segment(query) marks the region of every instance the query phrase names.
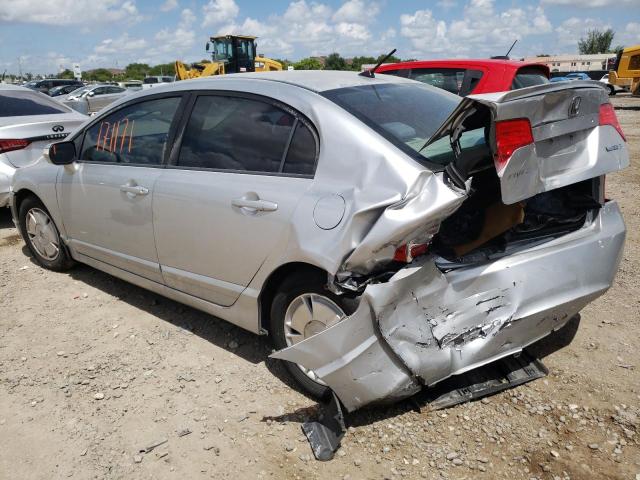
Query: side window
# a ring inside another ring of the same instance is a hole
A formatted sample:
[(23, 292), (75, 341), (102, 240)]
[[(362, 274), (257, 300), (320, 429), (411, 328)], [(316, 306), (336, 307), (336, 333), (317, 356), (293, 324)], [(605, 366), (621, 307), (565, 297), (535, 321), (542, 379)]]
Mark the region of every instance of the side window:
[(296, 174), (313, 175), (314, 173), (317, 154), (317, 145), (314, 135), (308, 126), (300, 120), (297, 125), (288, 150), (284, 165), (283, 173), (287, 173)]
[(466, 69), (444, 68), (417, 68), (412, 70), (409, 78), (446, 90), (457, 95), (460, 94)]
[(88, 129), (85, 133), (80, 159), (86, 161), (107, 162), (146, 165), (159, 165), (163, 161), (168, 133), (174, 116), (180, 102), (180, 97), (174, 97), (146, 101), (123, 108), (110, 115), (105, 117)]
[(295, 120), (294, 116), (269, 103), (246, 98), (213, 95), (198, 97), (184, 133), (181, 148), (177, 162), (178, 166), (242, 171), (275, 173), (280, 171), (280, 166), (289, 138)]
[(107, 93), (107, 87), (98, 87), (93, 90), (94, 96), (103, 95)]
[(112, 94), (121, 93), (125, 90), (123, 88), (117, 87), (107, 87), (107, 93)]
[(480, 70), (473, 70), (469, 69), (471, 70), (466, 70), (463, 81), (462, 86), (458, 94), (461, 96), (465, 96), (471, 94), (479, 83), (484, 73)]
[(397, 76), (404, 78), (409, 78), (411, 71), (411, 69), (405, 68), (404, 69), (392, 70), (386, 70), (379, 73), (384, 74), (385, 74)]

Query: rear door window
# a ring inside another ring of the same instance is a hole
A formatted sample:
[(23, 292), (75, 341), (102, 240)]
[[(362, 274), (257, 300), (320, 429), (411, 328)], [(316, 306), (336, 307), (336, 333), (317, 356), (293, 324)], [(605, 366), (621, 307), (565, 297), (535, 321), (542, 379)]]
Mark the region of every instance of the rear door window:
[[(198, 168), (247, 172), (276, 173), (280, 171), (284, 153), (287, 148), (296, 119), (292, 114), (271, 103), (242, 97), (230, 97), (218, 95), (199, 96), (185, 130), (177, 163), (177, 167)], [(295, 163), (304, 164), (303, 160)]]
[(38, 93), (30, 91), (16, 91), (10, 90), (8, 91), (0, 91), (0, 117), (58, 114), (71, 112), (63, 106), (58, 102)]
[(80, 159), (86, 161), (143, 165), (161, 165), (165, 156), (167, 139), (172, 122), (181, 99), (180, 97), (172, 97), (145, 101), (119, 109), (114, 113), (103, 118), (88, 129), (85, 134)]
[(301, 121), (298, 121), (285, 160), (283, 172), (291, 174), (314, 175), (317, 153), (317, 145), (314, 134), (310, 127)]
[(411, 70), (409, 78), (415, 80), (446, 90), (457, 95), (460, 94), (466, 69), (460, 68), (415, 68)]
[(513, 90), (537, 85), (541, 85), (549, 83), (549, 81), (544, 70), (534, 67), (524, 67), (517, 70), (512, 82), (511, 89)]

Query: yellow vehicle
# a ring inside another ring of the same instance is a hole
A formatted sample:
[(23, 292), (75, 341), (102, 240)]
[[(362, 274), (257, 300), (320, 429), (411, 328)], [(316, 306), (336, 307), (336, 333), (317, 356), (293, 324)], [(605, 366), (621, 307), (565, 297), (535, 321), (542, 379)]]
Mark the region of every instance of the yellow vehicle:
[(615, 69), (610, 71), (608, 79), (609, 83), (623, 87), (629, 87), (634, 96), (640, 96), (640, 45), (630, 47), (626, 48), (618, 54)]
[(212, 61), (208, 62), (195, 63), (188, 67), (180, 61), (175, 61), (176, 79), (182, 80), (222, 74), (261, 71), (273, 71), (282, 70), (282, 65), (277, 61), (256, 55), (256, 37), (250, 36), (243, 36), (225, 35), (227, 36), (211, 37), (206, 46), (206, 50), (211, 52)]

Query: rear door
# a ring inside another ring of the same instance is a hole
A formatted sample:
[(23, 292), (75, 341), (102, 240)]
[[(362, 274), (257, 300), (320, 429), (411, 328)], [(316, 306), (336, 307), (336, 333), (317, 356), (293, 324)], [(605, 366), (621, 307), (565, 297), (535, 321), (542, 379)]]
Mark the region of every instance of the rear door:
[[(453, 132), (454, 137), (465, 131), (465, 121), (484, 107), (488, 108), (491, 117), (488, 136), (501, 186), (502, 199), (505, 204), (512, 204), (539, 193), (575, 183), (622, 169), (628, 165), (628, 153), (624, 137), (608, 99), (607, 91), (599, 82), (575, 81), (540, 85), (507, 92), (469, 96), (464, 99), (429, 141), (424, 153), (429, 156), (429, 148), (437, 147), (436, 142), (449, 142), (448, 136)], [(464, 161), (462, 157), (453, 162), (454, 167)]]
[(182, 96), (175, 95), (149, 99), (125, 106), (99, 119), (87, 128), (77, 142), (79, 155), (78, 161), (62, 170), (57, 181), (58, 200), (69, 242), (76, 252), (162, 284), (153, 230), (152, 195), (156, 181), (163, 171), (169, 138)]
[(157, 250), (165, 283), (170, 287), (220, 305), (232, 305), (252, 279), (272, 249), (280, 242), (286, 242), (289, 232), (288, 221), (302, 194), (311, 184), (317, 156), (317, 136), (311, 124), (289, 108), (264, 97), (248, 96), (232, 96), (228, 94), (201, 94), (196, 98), (191, 115), (186, 121), (181, 143), (174, 147), (171, 164), (158, 180), (154, 191), (153, 208)]

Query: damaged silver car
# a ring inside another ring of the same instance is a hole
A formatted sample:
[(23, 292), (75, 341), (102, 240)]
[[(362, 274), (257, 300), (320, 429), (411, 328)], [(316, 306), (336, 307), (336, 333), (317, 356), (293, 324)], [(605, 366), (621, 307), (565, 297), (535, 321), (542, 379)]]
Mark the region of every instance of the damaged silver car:
[(398, 400), (449, 377), (516, 353), (557, 329), (611, 286), (622, 252), (626, 230), (617, 204), (605, 198), (604, 176), (629, 164), (625, 139), (604, 88), (594, 82), (542, 85), (514, 91), (461, 98), (439, 89), (397, 77), (377, 75), (372, 78), (345, 72), (294, 71), (252, 74), (180, 82), (123, 98), (86, 123), (69, 141), (53, 145), (40, 163), (20, 170), (13, 180), (12, 215), (33, 255), (42, 266), (62, 270), (79, 261), (222, 318), (251, 331), (271, 335), (277, 351), (271, 356), (285, 361), (290, 374), (312, 395), (321, 396), (332, 389), (350, 412), (369, 403)]

